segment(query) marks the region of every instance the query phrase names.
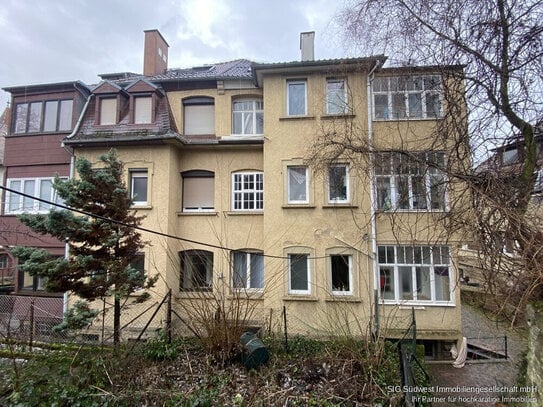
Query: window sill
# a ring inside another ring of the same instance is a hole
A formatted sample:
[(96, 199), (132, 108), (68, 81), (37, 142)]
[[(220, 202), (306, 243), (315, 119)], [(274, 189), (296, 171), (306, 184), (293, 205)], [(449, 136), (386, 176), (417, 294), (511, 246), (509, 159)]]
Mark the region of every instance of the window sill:
[(408, 213), (418, 213), (416, 214), (424, 213), (428, 213), (435, 214), (446, 213), (450, 211), (447, 209), (386, 209), (388, 210), (381, 209), (377, 209), (376, 212), (378, 213), (387, 214)]
[(176, 212), (177, 216), (217, 216), (218, 214), (218, 212), (214, 211), (188, 211), (186, 212)]
[(229, 295), (228, 298), (231, 300), (241, 299), (246, 300), (264, 300), (264, 294), (262, 290), (260, 289), (247, 289), (245, 290), (237, 290)]
[(225, 212), (227, 216), (237, 216), (254, 215), (258, 215), (262, 216), (264, 213), (264, 211), (263, 210), (253, 211), (245, 211), (239, 210), (241, 211), (229, 211)]
[(229, 135), (220, 137), (222, 141), (263, 141), (264, 139), (264, 135), (262, 134), (233, 134)]
[(455, 303), (447, 302), (438, 303), (420, 302), (400, 302), (392, 300), (380, 300), (379, 303), (381, 305), (394, 306), (398, 306), (399, 309), (404, 310), (409, 310), (414, 307), (417, 310), (425, 310), (427, 306), (431, 308), (436, 307), (456, 307)]
[(288, 294), (287, 296), (283, 297), (283, 301), (298, 301), (313, 302), (317, 302), (320, 300), (316, 297), (311, 295), (307, 295), (299, 294), (298, 295), (294, 294)]
[(294, 204), (296, 203), (289, 203), (282, 205), (282, 209), (312, 209), (316, 208), (316, 206), (312, 204), (304, 203)]
[(130, 208), (130, 209), (135, 210), (149, 210), (153, 209), (152, 205), (132, 205)]
[(38, 290), (26, 289), (24, 288), (17, 291), (15, 295), (24, 296), (42, 297), (55, 298), (63, 298), (64, 294), (65, 293), (55, 293), (49, 292), (45, 290)]
[(344, 302), (357, 303), (361, 303), (362, 301), (359, 297), (352, 295), (328, 295), (325, 299), (326, 302)]
[(175, 298), (178, 299), (213, 299), (214, 295), (212, 291), (182, 291), (176, 294), (175, 293)]
[(424, 118), (419, 117), (417, 118), (393, 118), (389, 119), (383, 118), (373, 118), (373, 121), (378, 122), (399, 122), (403, 121), (407, 122), (422, 121), (435, 121), (443, 119), (443, 115), (438, 117)]
[(280, 121), (299, 120), (314, 120), (316, 116), (312, 115), (294, 115), (292, 116), (280, 116), (279, 119)]
[(322, 206), (324, 209), (343, 208), (357, 209), (358, 207), (358, 205), (356, 205), (348, 203), (339, 203), (335, 204), (331, 203), (329, 203)]
[(355, 117), (356, 115), (352, 113), (339, 113), (331, 114), (327, 113), (322, 115), (321, 114), (321, 119), (329, 120), (345, 118), (345, 119), (349, 118), (350, 119)]

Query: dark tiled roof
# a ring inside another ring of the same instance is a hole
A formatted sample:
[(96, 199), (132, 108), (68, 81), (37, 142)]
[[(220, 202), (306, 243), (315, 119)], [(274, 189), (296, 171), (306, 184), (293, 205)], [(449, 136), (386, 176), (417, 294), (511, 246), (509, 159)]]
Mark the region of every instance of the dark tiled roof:
[(148, 79), (152, 81), (177, 80), (203, 80), (208, 79), (212, 80), (231, 79), (252, 79), (252, 72), (251, 70), (252, 62), (245, 59), (240, 59), (232, 61), (197, 67), (182, 69), (169, 69), (166, 73), (148, 77)]

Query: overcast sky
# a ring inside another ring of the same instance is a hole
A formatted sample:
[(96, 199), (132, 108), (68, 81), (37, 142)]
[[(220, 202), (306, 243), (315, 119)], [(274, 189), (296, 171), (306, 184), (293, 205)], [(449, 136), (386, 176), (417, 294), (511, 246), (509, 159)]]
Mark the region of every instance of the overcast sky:
[[(98, 74), (116, 72), (143, 72), (143, 55), (144, 29), (159, 29), (169, 45), (169, 68), (183, 68), (244, 58), (259, 62), (285, 62), (300, 59), (299, 32), (315, 30), (315, 58), (320, 59), (350, 56), (333, 28), (332, 19), (344, 0), (98, 0), (2, 0), (0, 11), (0, 51), (2, 55), (0, 66), (0, 88), (30, 84), (81, 80), (89, 85), (99, 82)], [(0, 95), (0, 110), (6, 106), (10, 96), (2, 91)]]

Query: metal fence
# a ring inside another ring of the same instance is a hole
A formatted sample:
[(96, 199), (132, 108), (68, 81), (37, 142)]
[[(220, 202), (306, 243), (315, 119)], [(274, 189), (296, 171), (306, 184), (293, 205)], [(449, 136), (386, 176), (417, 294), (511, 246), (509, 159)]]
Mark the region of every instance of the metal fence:
[[(84, 329), (74, 330), (60, 330), (59, 325), (64, 321), (64, 299), (60, 297), (48, 297), (5, 295), (0, 295), (0, 338), (4, 340), (14, 340), (26, 343), (31, 347), (37, 342), (107, 343), (113, 342), (113, 302), (107, 299), (97, 300), (92, 303), (93, 307), (98, 313), (90, 325)], [(147, 303), (125, 302), (122, 308), (122, 317), (120, 329), (123, 341), (137, 340), (155, 335), (157, 330), (166, 329), (171, 335), (172, 331), (168, 324), (170, 319), (168, 310), (171, 305), (171, 294), (169, 293), (159, 302), (155, 301)]]
[(416, 321), (414, 308), (412, 308), (412, 316), (410, 325), (404, 333), (403, 337), (398, 342), (398, 349), (400, 368), (402, 389), (404, 389), (404, 405), (408, 407), (413, 407), (421, 405), (421, 399), (418, 389), (423, 387), (419, 381), (422, 375), (426, 381), (430, 377), (420, 362), (417, 357)]

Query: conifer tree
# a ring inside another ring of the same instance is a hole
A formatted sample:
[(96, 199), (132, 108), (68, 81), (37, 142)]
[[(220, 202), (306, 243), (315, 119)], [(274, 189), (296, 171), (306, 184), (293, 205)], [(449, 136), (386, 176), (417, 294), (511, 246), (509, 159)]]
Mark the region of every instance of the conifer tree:
[(156, 281), (144, 272), (135, 268), (132, 264), (138, 254), (145, 245), (139, 232), (134, 226), (140, 225), (143, 217), (138, 216), (131, 208), (132, 202), (123, 179), (123, 166), (113, 149), (110, 152), (100, 157), (100, 165), (94, 168), (86, 158), (76, 159), (76, 169), (79, 176), (66, 181), (56, 177), (54, 181), (54, 187), (66, 206), (75, 210), (53, 208), (48, 214), (24, 214), (19, 216), (20, 221), (37, 233), (50, 235), (61, 241), (66, 241), (69, 247), (69, 258), (55, 258), (42, 249), (23, 247), (14, 248), (13, 252), (20, 260), (22, 269), (29, 274), (47, 278), (46, 290), (57, 292), (69, 291), (84, 299), (89, 301), (110, 296), (114, 297), (114, 342), (118, 343), (120, 339), (120, 326), (121, 300), (140, 288), (149, 288)]

